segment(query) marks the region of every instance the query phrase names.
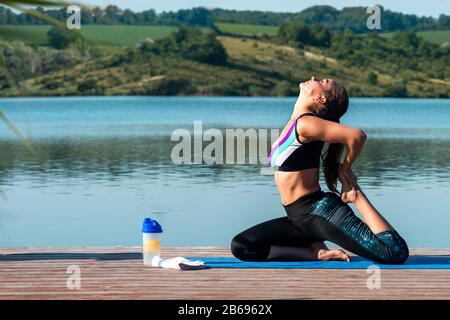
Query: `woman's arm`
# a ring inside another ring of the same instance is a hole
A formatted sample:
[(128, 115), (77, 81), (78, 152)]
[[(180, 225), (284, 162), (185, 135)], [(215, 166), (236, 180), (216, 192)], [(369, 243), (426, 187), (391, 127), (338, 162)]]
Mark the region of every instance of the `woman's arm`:
[(339, 171), (338, 177), (341, 183), (341, 189), (340, 196), (342, 201), (346, 203), (350, 203), (355, 202), (357, 194), (357, 192), (356, 191), (360, 189), (358, 184), (357, 183), (357, 177), (350, 168), (349, 170), (352, 178), (353, 183), (353, 187), (349, 184), (347, 180), (343, 177), (342, 166), (343, 165), (340, 165), (338, 173)]
[(350, 146), (346, 145), (346, 156), (341, 166), (340, 170), (344, 179), (345, 179), (351, 189), (357, 189), (358, 187), (354, 178), (355, 177), (351, 170), (351, 166), (359, 155), (364, 145), (367, 138), (366, 134), (360, 130), (360, 135), (356, 139), (352, 141)]
[(351, 166), (358, 156), (367, 138), (366, 134), (360, 129), (351, 127), (338, 123), (311, 116), (305, 116), (297, 121), (297, 131), (300, 137), (303, 137), (310, 141), (319, 140), (330, 143), (339, 143), (344, 144), (347, 148), (347, 155), (344, 162)]
[(354, 185), (351, 176), (350, 168), (359, 155), (363, 147), (367, 137), (365, 133), (360, 129), (351, 127), (338, 123), (311, 116), (305, 116), (297, 122), (297, 131), (300, 137), (306, 138), (309, 141), (319, 140), (330, 143), (340, 143), (346, 146), (346, 155), (342, 167), (343, 178), (346, 180), (353, 189)]
[(367, 138), (367, 136), (362, 130), (358, 129), (355, 129), (358, 131), (355, 131), (354, 136), (348, 140), (346, 157), (345, 158), (342, 166), (346, 166), (350, 167), (359, 155), (364, 145)]

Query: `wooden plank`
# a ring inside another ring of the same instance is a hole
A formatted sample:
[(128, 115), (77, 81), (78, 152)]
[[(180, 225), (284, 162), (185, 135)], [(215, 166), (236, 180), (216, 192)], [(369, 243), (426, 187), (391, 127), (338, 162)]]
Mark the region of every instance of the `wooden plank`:
[[(365, 269), (343, 269), (337, 270), (315, 269), (211, 269), (187, 272), (146, 267), (142, 263), (140, 247), (110, 247), (104, 248), (92, 247), (64, 248), (35, 247), (31, 248), (2, 248), (0, 259), (0, 299), (450, 299), (450, 270), (415, 270), (381, 269), (381, 289), (367, 289), (367, 279), (369, 275)], [(163, 247), (162, 256), (168, 258), (179, 256), (231, 256), (229, 248), (215, 247)], [(67, 268), (71, 265), (77, 265), (81, 272), (81, 289), (67, 289), (66, 282), (68, 277)], [(416, 248), (411, 250), (411, 255), (448, 255), (450, 250), (444, 249)]]

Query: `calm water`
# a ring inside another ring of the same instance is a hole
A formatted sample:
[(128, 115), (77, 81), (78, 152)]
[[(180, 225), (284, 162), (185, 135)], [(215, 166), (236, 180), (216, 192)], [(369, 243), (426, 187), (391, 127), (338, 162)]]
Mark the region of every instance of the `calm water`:
[[(178, 142), (169, 138), (175, 128), (184, 128), (193, 132), (193, 121), (202, 121), (204, 130), (208, 128), (281, 128), (290, 116), (295, 98), (148, 97), (94, 97), (90, 98), (58, 98), (0, 99), (0, 107), (30, 141), (41, 156), (38, 160), (17, 139), (4, 123), (0, 121), (0, 185), (7, 199), (0, 199), (0, 246), (78, 246), (141, 245), (140, 225), (143, 218), (149, 216), (156, 218), (164, 227), (164, 246), (227, 246), (234, 235), (242, 230), (265, 220), (285, 215), (272, 176), (260, 175), (261, 165), (174, 165), (170, 157), (172, 149)], [(354, 167), (361, 185), (374, 204), (403, 235), (411, 247), (450, 247), (450, 100), (378, 99), (352, 99), (349, 111), (341, 122), (364, 129), (369, 137), (364, 150)]]

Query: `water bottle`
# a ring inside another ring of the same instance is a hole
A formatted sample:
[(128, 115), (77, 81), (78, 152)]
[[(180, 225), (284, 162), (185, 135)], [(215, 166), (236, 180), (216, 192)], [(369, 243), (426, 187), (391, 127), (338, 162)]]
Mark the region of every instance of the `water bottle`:
[(160, 247), (161, 235), (163, 231), (160, 224), (156, 221), (149, 218), (145, 218), (143, 224), (142, 230), (143, 240), (143, 255), (144, 265), (152, 265), (152, 259), (157, 256), (160, 257)]

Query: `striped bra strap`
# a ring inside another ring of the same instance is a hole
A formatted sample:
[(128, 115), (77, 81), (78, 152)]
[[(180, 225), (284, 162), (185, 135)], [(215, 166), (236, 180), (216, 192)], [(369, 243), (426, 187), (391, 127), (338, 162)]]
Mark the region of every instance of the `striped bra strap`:
[(295, 119), (291, 125), (288, 130), (282, 137), (278, 138), (279, 140), (277, 144), (272, 148), (268, 158), (268, 162), (273, 166), (276, 159), (279, 154), (296, 140), (296, 127), (298, 120), (302, 117), (306, 115), (310, 115), (317, 116), (317, 115), (311, 112), (307, 112), (300, 115)]

